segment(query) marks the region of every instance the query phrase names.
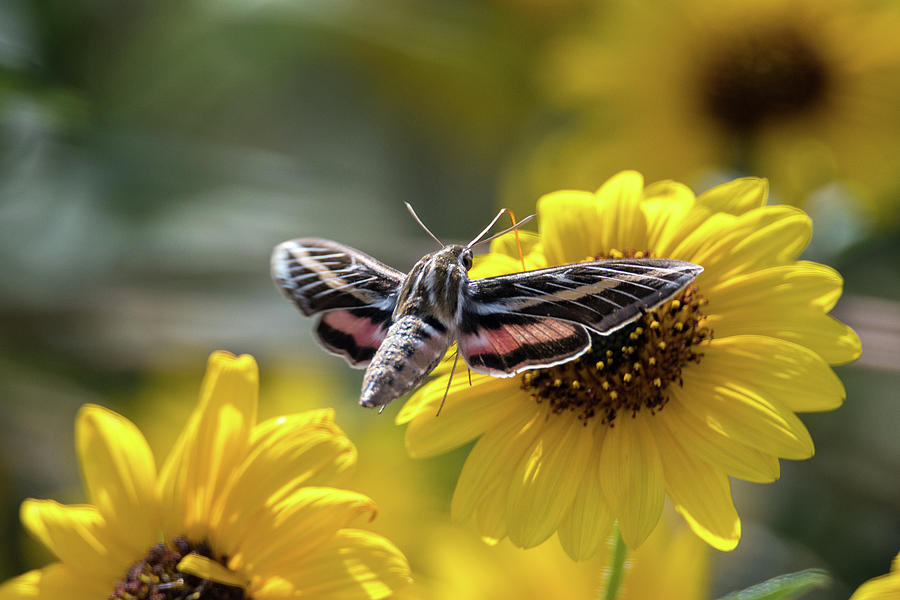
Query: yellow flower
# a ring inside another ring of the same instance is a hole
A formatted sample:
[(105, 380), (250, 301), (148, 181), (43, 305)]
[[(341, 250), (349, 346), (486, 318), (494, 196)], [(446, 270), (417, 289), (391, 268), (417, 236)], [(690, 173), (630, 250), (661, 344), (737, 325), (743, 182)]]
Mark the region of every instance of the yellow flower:
[[(523, 164), (512, 165), (509, 198), (531, 198), (562, 185), (576, 188), (594, 184), (602, 175), (631, 165), (652, 177), (673, 176), (694, 180), (711, 167), (767, 173), (780, 200), (800, 205), (812, 189), (836, 179), (853, 181), (857, 193), (895, 190), (900, 169), (900, 62), (900, 12), (894, 3), (847, 0), (732, 0), (687, 0), (683, 2), (603, 4), (575, 30), (558, 36), (549, 46), (540, 71), (541, 86), (552, 101), (573, 113), (572, 127), (551, 134)], [(892, 218), (895, 205), (876, 205), (883, 217)]]
[[(435, 527), (431, 535), (442, 541), (424, 556), (423, 573), (408, 590), (419, 597), (434, 600), (517, 600), (525, 598), (592, 598), (603, 597), (597, 592), (605, 587), (608, 574), (606, 544), (591, 560), (574, 563), (555, 540), (549, 540), (535, 548), (525, 550), (517, 548), (505, 540), (492, 547), (458, 527)], [(676, 600), (704, 600), (709, 598), (709, 582), (710, 553), (708, 547), (682, 524), (664, 520), (641, 548), (629, 554), (617, 600), (647, 600), (657, 598)]]
[(894, 559), (892, 564), (890, 573), (872, 579), (866, 582), (857, 589), (849, 600), (895, 600), (900, 597), (900, 553)]
[[(405, 441), (412, 457), (432, 456), (478, 438), (461, 472), (451, 505), (454, 518), (475, 520), (483, 536), (499, 539), (508, 536), (516, 546), (533, 547), (557, 532), (566, 552), (579, 560), (597, 553), (616, 519), (626, 544), (637, 548), (656, 526), (666, 495), (698, 536), (720, 550), (734, 549), (740, 537), (740, 521), (732, 503), (728, 476), (766, 483), (779, 478), (779, 458), (806, 459), (813, 455), (813, 441), (795, 413), (830, 410), (840, 406), (845, 390), (828, 365), (854, 361), (861, 349), (854, 331), (828, 315), (843, 289), (840, 275), (826, 266), (796, 259), (810, 238), (811, 222), (800, 209), (766, 205), (766, 181), (742, 178), (697, 196), (680, 183), (660, 182), (644, 189), (641, 174), (626, 171), (609, 180), (596, 194), (568, 190), (550, 194), (539, 200), (540, 236), (526, 244), (525, 266), (530, 269), (600, 257), (640, 254), (686, 260), (702, 265), (706, 270), (678, 297), (611, 336), (594, 338), (592, 351), (578, 360), (506, 379), (473, 374), (471, 388), (465, 374), (456, 376), (440, 417), (435, 416), (447, 383), (448, 365), (405, 404), (396, 421), (409, 424)], [(491, 253), (477, 261), (473, 277), (522, 270), (513, 241), (508, 235), (494, 242)]]
[(375, 516), (374, 502), (355, 492), (327, 487), (356, 462), (356, 449), (335, 424), (331, 410), (309, 411), (256, 423), (258, 375), (254, 358), (220, 352), (212, 354), (198, 405), (159, 473), (150, 449), (140, 431), (128, 419), (98, 406), (84, 406), (76, 419), (76, 443), (90, 505), (64, 505), (48, 500), (25, 500), (20, 511), (25, 527), (60, 559), (55, 563), (15, 578), (0, 586), (0, 599), (51, 598), (174, 598), (199, 593), (205, 598), (385, 598), (410, 579), (405, 557), (386, 539), (351, 526), (357, 521)]

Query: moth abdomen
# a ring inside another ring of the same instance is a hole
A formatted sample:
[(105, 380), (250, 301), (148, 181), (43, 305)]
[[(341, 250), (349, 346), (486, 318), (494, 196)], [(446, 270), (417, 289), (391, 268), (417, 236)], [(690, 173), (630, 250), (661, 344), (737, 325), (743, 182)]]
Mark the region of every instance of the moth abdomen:
[(370, 362), (364, 378), (360, 404), (367, 407), (381, 406), (401, 396), (419, 385), (424, 379), (438, 364), (452, 341), (447, 334), (447, 327), (442, 324), (442, 330), (429, 324), (426, 320), (414, 315), (407, 315), (401, 317), (391, 325), (383, 342)]

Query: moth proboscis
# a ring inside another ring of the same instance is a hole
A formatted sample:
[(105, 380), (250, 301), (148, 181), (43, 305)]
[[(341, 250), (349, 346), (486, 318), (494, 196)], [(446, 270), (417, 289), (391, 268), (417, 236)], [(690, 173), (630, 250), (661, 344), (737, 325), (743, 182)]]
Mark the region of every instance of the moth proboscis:
[(320, 314), (314, 332), (325, 350), (344, 357), (353, 368), (366, 368), (359, 404), (366, 407), (382, 407), (418, 386), (438, 364), (454, 341), (470, 370), (497, 377), (509, 377), (528, 369), (546, 368), (575, 359), (591, 349), (591, 333), (605, 337), (680, 293), (704, 268), (686, 261), (660, 258), (622, 258), (575, 263), (480, 279), (469, 279), (473, 249), (527, 222), (531, 217), (498, 234), (482, 239), (504, 213), (503, 209), (475, 239), (465, 245), (445, 245), (425, 227), (407, 203), (410, 213), (442, 248), (421, 258), (406, 275), (358, 250), (327, 239), (301, 238), (283, 242), (274, 249), (271, 262), (272, 276), (284, 293), (308, 316)]

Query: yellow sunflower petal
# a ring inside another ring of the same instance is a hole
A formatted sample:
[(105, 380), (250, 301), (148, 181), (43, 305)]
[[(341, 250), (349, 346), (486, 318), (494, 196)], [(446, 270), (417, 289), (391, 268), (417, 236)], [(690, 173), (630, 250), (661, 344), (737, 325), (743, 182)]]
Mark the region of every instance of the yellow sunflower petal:
[(106, 522), (111, 533), (119, 532), (122, 545), (142, 552), (158, 538), (158, 515), (154, 491), (156, 468), (152, 453), (144, 437), (135, 425), (120, 415), (99, 406), (86, 405), (77, 413), (75, 429), (76, 445), (88, 498)]
[(833, 410), (841, 405), (845, 396), (844, 386), (828, 365), (818, 354), (800, 345), (770, 337), (751, 335), (740, 335), (713, 339), (704, 351), (704, 368), (718, 372), (727, 373), (743, 386), (766, 398), (776, 398), (793, 412), (807, 412)]
[(485, 433), (476, 443), (466, 460), (456, 486), (451, 503), (451, 514), (454, 520), (466, 521), (473, 517), (476, 509), (482, 500), (482, 492), (489, 489), (491, 485), (502, 479), (502, 473), (512, 474), (512, 465), (517, 464), (537, 435), (544, 415), (536, 406), (530, 411), (521, 411), (507, 422)]
[(600, 217), (598, 235), (594, 242), (597, 246), (585, 247), (585, 254), (596, 252), (595, 248), (606, 249), (647, 249), (647, 223), (639, 204), (643, 189), (643, 175), (634, 171), (623, 171), (608, 179), (597, 192), (598, 206)]
[(649, 250), (654, 256), (667, 257), (672, 256), (672, 250), (708, 216), (708, 210), (695, 210), (695, 198), (693, 192), (686, 186), (676, 182), (665, 181), (652, 184), (644, 190), (644, 200), (639, 206), (644, 214), (647, 225), (647, 244), (645, 250)]
[(352, 598), (365, 598), (376, 600), (389, 597), (395, 591), (405, 588), (411, 581), (408, 564), (401, 552), (387, 540), (369, 532), (351, 529), (343, 529), (334, 538), (293, 570), (289, 578), (301, 596), (325, 600), (348, 600)]
[(597, 232), (600, 225), (597, 200), (592, 193), (580, 191), (560, 191), (543, 196), (538, 202), (537, 207), (540, 229), (548, 264), (555, 265), (583, 261), (593, 249), (597, 248)]
[(108, 596), (112, 590), (105, 581), (84, 577), (81, 572), (61, 563), (55, 563), (41, 569), (30, 571), (0, 584), (0, 600), (56, 600), (63, 598), (70, 600), (94, 600)]
[(20, 509), (20, 517), (24, 527), (61, 561), (92, 578), (109, 580), (110, 587), (129, 565), (136, 554), (120, 547), (109, 539), (107, 526), (96, 507), (87, 505), (63, 505), (51, 500), (40, 500), (28, 499), (23, 502)]
[(734, 380), (731, 373), (714, 373), (697, 367), (683, 369), (684, 390), (677, 392), (684, 406), (713, 430), (759, 450), (781, 457), (793, 459), (806, 459), (814, 454), (813, 442), (802, 422), (777, 399), (763, 398)]
[(248, 583), (245, 578), (215, 560), (195, 553), (191, 553), (184, 557), (177, 565), (177, 570), (200, 578), (229, 586), (238, 587), (246, 587)]
[(214, 502), (247, 452), (251, 433), (256, 417), (258, 382), (258, 369), (255, 361), (249, 354), (236, 357), (224, 351), (211, 354), (201, 391), (200, 401), (167, 460), (160, 475), (159, 488), (163, 503), (167, 508), (164, 515), (164, 531), (169, 538), (184, 534), (192, 539), (205, 539), (208, 534), (208, 519)]
[(416, 458), (433, 456), (463, 445), (502, 422), (508, 420), (512, 412), (521, 408), (517, 400), (521, 395), (519, 390), (510, 387), (506, 380), (482, 375), (477, 377), (473, 374), (473, 384), (471, 388), (464, 373), (455, 377), (448, 395), (449, 399), (445, 404), (439, 415), (437, 414), (447, 386), (446, 377), (437, 378), (425, 385), (417, 394), (421, 396), (419, 407), (420, 416), (410, 422), (406, 432), (406, 446), (410, 456)]
[(698, 418), (683, 405), (691, 399), (682, 397), (685, 392), (679, 387), (673, 387), (671, 399), (660, 416), (672, 432), (693, 455), (733, 476), (744, 480), (762, 483), (774, 481), (780, 477), (780, 465), (777, 457), (737, 441), (721, 432), (708, 426), (705, 421)]
[(756, 208), (763, 207), (766, 203), (769, 189), (768, 180), (754, 177), (744, 177), (714, 187), (698, 196), (697, 200), (699, 204), (717, 212), (722, 212), (739, 215)]
[(719, 550), (728, 551), (736, 547), (741, 535), (740, 520), (733, 504), (728, 476), (708, 464), (691, 456), (673, 434), (661, 419), (651, 419), (651, 426), (660, 450), (668, 496), (676, 510), (684, 517), (694, 532), (705, 541)]
[(708, 323), (718, 337), (746, 334), (756, 334), (784, 339), (809, 348), (818, 354), (829, 364), (841, 364), (857, 359), (861, 351), (860, 339), (851, 328), (826, 314), (840, 294), (842, 283), (840, 276), (828, 267), (802, 262), (792, 265), (765, 269), (743, 276), (731, 278), (711, 288)]
[[(210, 519), (211, 528), (210, 539), (222, 553), (230, 555), (235, 553), (244, 533), (255, 526), (256, 513), (246, 507), (272, 507), (283, 501), (301, 486), (331, 485), (339, 474), (355, 464), (357, 454), (354, 446), (331, 420), (312, 419), (305, 413), (269, 420), (254, 430), (253, 443), (245, 461), (237, 468), (211, 512)], [(319, 414), (331, 414), (330, 410), (312, 412)]]
[(606, 430), (598, 465), (602, 490), (619, 522), (620, 532), (627, 545), (632, 548), (637, 548), (653, 530), (661, 515), (665, 495), (662, 463), (650, 429), (645, 415), (639, 413), (634, 418), (626, 414), (616, 419), (615, 426)]
[(890, 573), (869, 580), (862, 584), (851, 596), (850, 600), (896, 600), (900, 595), (900, 553), (894, 559)]
[(552, 414), (540, 431), (529, 452), (516, 468), (507, 497), (508, 530), (507, 535), (518, 546), (525, 548), (534, 547), (549, 538), (558, 527), (565, 513), (569, 510), (582, 483), (592, 457), (593, 432), (576, 419), (554, 418)]
[[(811, 221), (807, 215), (798, 209), (785, 206), (768, 206), (747, 212), (735, 218), (728, 227), (721, 228), (711, 239), (715, 242), (708, 244), (689, 259), (703, 266), (705, 270), (702, 276), (706, 286), (713, 285), (731, 276), (793, 261), (807, 245), (811, 234)], [(702, 234), (710, 236), (711, 232), (705, 229)], [(725, 217), (721, 212), (715, 217)]]
[(490, 245), (490, 254), (518, 258), (520, 246), (522, 253), (526, 256), (533, 256), (542, 255), (542, 252), (535, 252), (541, 247), (541, 237), (536, 233), (519, 229), (517, 238), (515, 232), (511, 232), (493, 240)]
[[(584, 560), (597, 554), (607, 541), (611, 533), (614, 517), (602, 492), (598, 470), (591, 468), (585, 472), (571, 506), (560, 523), (558, 533), (560, 543), (568, 555), (575, 560)], [(593, 437), (592, 461), (600, 455), (602, 444), (602, 433), (598, 432)]]
[(706, 291), (710, 298), (708, 312), (715, 315), (732, 311), (753, 308), (759, 310), (760, 305), (776, 302), (787, 304), (812, 311), (825, 313), (831, 310), (841, 295), (844, 279), (833, 269), (824, 265), (805, 261), (799, 261), (791, 264), (772, 267), (728, 278), (708, 287)]
[(376, 512), (376, 507), (370, 498), (356, 492), (331, 488), (303, 487), (281, 500), (259, 508), (243, 516), (243, 522), (235, 525), (235, 542), (226, 550), (233, 552), (228, 563), (229, 568), (236, 571), (285, 573), (319, 551), (339, 530), (361, 516), (371, 520)]

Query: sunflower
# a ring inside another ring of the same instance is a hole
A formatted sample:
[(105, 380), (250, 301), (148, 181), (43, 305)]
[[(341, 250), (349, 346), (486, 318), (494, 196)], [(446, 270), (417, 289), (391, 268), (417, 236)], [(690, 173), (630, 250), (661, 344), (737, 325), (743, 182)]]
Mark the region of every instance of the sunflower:
[(352, 526), (358, 519), (374, 517), (376, 507), (367, 496), (329, 486), (356, 462), (356, 449), (334, 422), (331, 410), (310, 411), (256, 423), (258, 374), (254, 358), (218, 352), (211, 356), (199, 403), (159, 473), (152, 454), (141, 432), (126, 418), (96, 405), (83, 406), (76, 419), (76, 444), (90, 505), (62, 505), (50, 500), (25, 500), (20, 511), (25, 528), (57, 556), (59, 562), (24, 574), (0, 586), (1, 600), (32, 598), (117, 599), (202, 597), (227, 599), (336, 598), (384, 598), (410, 580), (405, 557), (386, 539)]
[[(598, 592), (605, 588), (609, 574), (606, 552), (602, 550), (590, 560), (574, 563), (553, 538), (534, 548), (525, 550), (514, 547), (507, 539), (494, 546), (486, 545), (461, 526), (432, 525), (431, 535), (442, 541), (423, 557), (422, 575), (409, 590), (432, 600), (449, 600), (463, 598), (471, 600), (516, 600), (526, 598), (603, 598)], [(675, 522), (673, 511), (667, 510), (660, 524), (642, 547), (629, 555), (616, 600), (646, 600), (654, 598), (667, 598), (673, 600), (704, 600), (710, 598), (710, 549), (682, 523)]]
[[(681, 259), (702, 265), (705, 270), (682, 294), (609, 337), (594, 336), (591, 352), (574, 361), (504, 379), (475, 374), (454, 378), (441, 416), (434, 418), (447, 385), (448, 365), (405, 404), (396, 421), (409, 424), (406, 434), (407, 451), (414, 457), (432, 456), (478, 438), (464, 465), (450, 507), (455, 519), (474, 520), (485, 538), (509, 538), (516, 546), (533, 547), (557, 532), (564, 548), (576, 560), (597, 553), (616, 519), (627, 546), (637, 548), (656, 526), (666, 495), (696, 534), (717, 549), (732, 550), (740, 538), (740, 522), (732, 501), (728, 476), (755, 482), (771, 482), (779, 477), (779, 458), (804, 459), (813, 456), (813, 441), (795, 413), (830, 410), (842, 404), (844, 388), (829, 366), (854, 360), (860, 353), (860, 342), (852, 330), (827, 314), (841, 294), (842, 277), (827, 266), (796, 259), (810, 238), (811, 222), (801, 210), (787, 206), (766, 206), (767, 182), (744, 178), (714, 188), (697, 197), (683, 185), (668, 180), (644, 188), (641, 174), (624, 171), (607, 182), (595, 193), (560, 190), (539, 200), (540, 235), (525, 244), (524, 266), (529, 269), (603, 257), (646, 256)], [(494, 242), (491, 253), (477, 259), (473, 278), (522, 270), (513, 241), (507, 236)]]
[(866, 582), (857, 589), (849, 600), (886, 600), (900, 598), (900, 553), (894, 559), (892, 564), (890, 573), (870, 580)]
[[(851, 184), (854, 193), (869, 200), (896, 190), (900, 159), (900, 113), (896, 110), (900, 97), (900, 10), (892, 3), (849, 0), (736, 0), (732, 1), (688, 0), (684, 2), (602, 4), (593, 18), (587, 18), (549, 44), (537, 76), (548, 100), (572, 116), (572, 124), (552, 132), (512, 166), (508, 198), (531, 198), (554, 189), (549, 186), (585, 187), (626, 165), (636, 167), (649, 176), (673, 176), (695, 180), (711, 169), (768, 174), (780, 200), (801, 206), (811, 191), (837, 179)], [(895, 203), (859, 207), (892, 220)]]

